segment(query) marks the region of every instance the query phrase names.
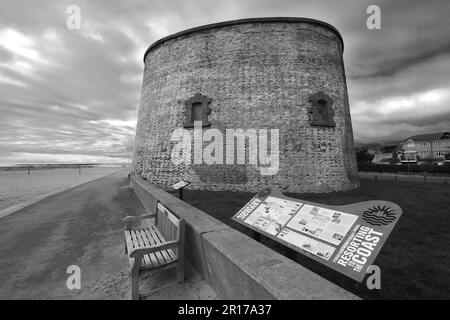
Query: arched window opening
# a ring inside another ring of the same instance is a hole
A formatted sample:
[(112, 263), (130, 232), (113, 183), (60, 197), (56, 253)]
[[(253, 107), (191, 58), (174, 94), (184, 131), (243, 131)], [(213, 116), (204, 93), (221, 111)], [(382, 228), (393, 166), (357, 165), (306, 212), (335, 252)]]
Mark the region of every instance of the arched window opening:
[(185, 120), (182, 126), (186, 128), (194, 127), (194, 121), (201, 121), (203, 127), (210, 125), (208, 118), (210, 111), (209, 103), (211, 102), (211, 99), (199, 93), (185, 101)]
[(309, 100), (311, 103), (309, 110), (309, 119), (310, 125), (314, 126), (335, 127), (334, 116), (334, 111), (332, 107), (333, 102), (332, 98), (327, 95), (322, 91), (316, 93), (309, 96)]

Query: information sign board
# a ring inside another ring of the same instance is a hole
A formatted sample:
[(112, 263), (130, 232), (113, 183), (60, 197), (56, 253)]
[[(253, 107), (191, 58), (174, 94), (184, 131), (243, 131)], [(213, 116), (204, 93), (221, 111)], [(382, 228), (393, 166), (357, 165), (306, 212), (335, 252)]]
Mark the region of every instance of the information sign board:
[(187, 186), (191, 183), (187, 181), (182, 180), (172, 185), (172, 188), (176, 190), (178, 190)]
[(259, 193), (231, 218), (249, 228), (312, 258), (317, 261), (357, 281), (361, 282), (366, 274), (367, 267), (372, 264), (401, 215), (402, 211), (398, 205), (387, 201), (368, 201), (342, 206), (330, 206), (291, 198), (280, 194), (272, 195), (267, 191)]

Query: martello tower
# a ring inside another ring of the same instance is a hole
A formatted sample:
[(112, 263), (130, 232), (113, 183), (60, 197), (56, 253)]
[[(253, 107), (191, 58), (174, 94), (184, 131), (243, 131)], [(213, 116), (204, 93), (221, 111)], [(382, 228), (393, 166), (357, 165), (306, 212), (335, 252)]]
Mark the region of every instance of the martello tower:
[[(182, 179), (190, 181), (192, 189), (258, 191), (271, 184), (277, 184), (282, 190), (292, 192), (326, 192), (350, 189), (359, 186), (343, 58), (343, 39), (333, 26), (320, 21), (303, 18), (253, 18), (217, 23), (186, 30), (166, 37), (152, 44), (144, 55), (145, 66), (137, 126), (135, 151), (133, 160), (136, 174), (161, 187), (168, 187)], [(262, 176), (258, 166), (253, 164), (174, 164), (170, 156), (175, 143), (171, 141), (172, 133), (178, 128), (194, 130), (192, 126), (194, 120), (202, 121), (203, 130), (214, 128), (224, 132), (228, 129), (279, 129), (279, 171), (273, 176)]]

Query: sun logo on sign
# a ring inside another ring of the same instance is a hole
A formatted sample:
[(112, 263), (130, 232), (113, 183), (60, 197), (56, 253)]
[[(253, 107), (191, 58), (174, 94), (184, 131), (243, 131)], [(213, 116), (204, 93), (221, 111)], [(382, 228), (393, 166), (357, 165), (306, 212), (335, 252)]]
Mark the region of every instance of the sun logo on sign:
[(379, 206), (374, 206), (364, 211), (362, 215), (364, 221), (373, 225), (379, 226), (386, 225), (387, 225), (395, 221), (397, 217), (396, 216), (395, 210), (394, 210), (390, 207), (378, 205)]

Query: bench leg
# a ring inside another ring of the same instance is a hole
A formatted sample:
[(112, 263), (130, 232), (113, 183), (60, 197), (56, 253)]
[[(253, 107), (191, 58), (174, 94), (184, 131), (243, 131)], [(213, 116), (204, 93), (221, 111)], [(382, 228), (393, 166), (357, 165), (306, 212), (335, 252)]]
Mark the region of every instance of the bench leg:
[(184, 263), (180, 261), (179, 263), (178, 261), (177, 270), (177, 281), (180, 282), (184, 282), (185, 278), (184, 280)]
[(140, 262), (139, 264), (140, 259), (137, 259), (137, 263), (135, 258), (133, 260), (131, 268), (131, 299), (134, 300), (139, 300), (139, 274)]
[(139, 272), (137, 271), (132, 271), (131, 278), (131, 299), (134, 300), (139, 300)]

